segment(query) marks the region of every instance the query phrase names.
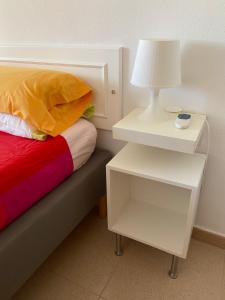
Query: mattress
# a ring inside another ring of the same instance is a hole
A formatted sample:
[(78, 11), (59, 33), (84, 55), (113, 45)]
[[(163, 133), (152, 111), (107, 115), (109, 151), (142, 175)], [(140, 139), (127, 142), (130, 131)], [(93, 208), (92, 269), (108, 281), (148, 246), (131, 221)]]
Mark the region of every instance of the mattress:
[(50, 137), (44, 142), (36, 141), (23, 138), (0, 132), (0, 175), (1, 179), (0, 186), (0, 231), (8, 225), (63, 181), (86, 162), (91, 155), (95, 147), (96, 139), (96, 130), (92, 124), (85, 120), (80, 120), (61, 135), (54, 138)]
[(94, 125), (90, 122), (84, 119), (81, 119), (72, 126), (61, 134), (65, 139), (66, 140), (70, 150), (73, 162), (74, 170), (78, 169), (87, 162), (94, 150), (96, 145), (97, 131)]

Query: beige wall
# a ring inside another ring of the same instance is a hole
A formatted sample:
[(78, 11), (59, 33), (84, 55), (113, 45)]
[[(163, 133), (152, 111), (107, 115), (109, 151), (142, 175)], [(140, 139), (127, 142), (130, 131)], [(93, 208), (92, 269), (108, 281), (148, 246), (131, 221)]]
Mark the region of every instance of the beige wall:
[[(0, 43), (80, 43), (119, 44), (126, 47), (124, 58), (124, 113), (128, 112), (136, 104), (144, 105), (148, 96), (148, 91), (135, 88), (129, 85), (129, 80), (138, 39), (152, 37), (178, 38), (182, 40), (182, 49), (183, 85), (178, 89), (164, 90), (161, 94), (162, 102), (179, 104), (192, 111), (200, 111), (208, 113), (211, 130), (211, 142), (209, 162), (207, 167), (197, 220), (197, 225), (225, 235), (225, 4), (224, 0), (108, 0), (19, 0), (0, 0)], [(121, 145), (112, 141), (110, 133), (101, 132), (99, 143), (116, 151)]]

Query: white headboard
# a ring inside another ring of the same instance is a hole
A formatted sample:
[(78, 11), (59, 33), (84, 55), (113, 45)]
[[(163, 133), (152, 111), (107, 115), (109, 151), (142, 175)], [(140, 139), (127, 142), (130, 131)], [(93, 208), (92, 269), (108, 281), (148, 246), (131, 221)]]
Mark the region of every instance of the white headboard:
[(96, 110), (93, 119), (93, 121), (97, 128), (111, 130), (112, 126), (119, 120), (121, 119), (122, 111), (122, 47), (116, 46), (99, 46), (65, 45), (61, 46), (49, 45), (26, 45), (0, 45), (0, 64), (8, 64), (28, 66), (52, 69), (65, 71), (76, 75), (88, 82), (93, 89), (94, 93), (94, 102)]

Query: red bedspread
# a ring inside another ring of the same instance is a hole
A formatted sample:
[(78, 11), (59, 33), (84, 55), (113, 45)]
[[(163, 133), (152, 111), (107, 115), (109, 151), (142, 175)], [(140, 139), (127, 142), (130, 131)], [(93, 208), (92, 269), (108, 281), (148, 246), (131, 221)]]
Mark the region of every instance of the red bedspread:
[(60, 183), (73, 172), (73, 163), (70, 151), (66, 142), (63, 137), (59, 136), (51, 138), (44, 142), (36, 141), (14, 136), (6, 133), (0, 132), (0, 230), (10, 223)]

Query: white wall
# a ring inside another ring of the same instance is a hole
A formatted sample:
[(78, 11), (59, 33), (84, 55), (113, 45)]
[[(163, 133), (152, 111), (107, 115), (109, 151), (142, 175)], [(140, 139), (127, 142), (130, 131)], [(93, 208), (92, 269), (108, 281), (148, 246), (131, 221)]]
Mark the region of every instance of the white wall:
[[(197, 225), (225, 235), (225, 42), (225, 0), (31, 0), (0, 0), (0, 43), (72, 43), (120, 44), (126, 47), (124, 54), (124, 113), (128, 112), (136, 104), (144, 104), (149, 92), (129, 86), (129, 81), (137, 43), (139, 38), (157, 37), (174, 38), (182, 39), (183, 57), (183, 85), (178, 89), (164, 91), (161, 95), (163, 103), (171, 102), (180, 104), (193, 111), (202, 111), (208, 114), (211, 127), (211, 144), (209, 161), (200, 202)], [(100, 144), (110, 146), (115, 152), (120, 147), (121, 143), (113, 143), (109, 133), (103, 132), (100, 137)]]

